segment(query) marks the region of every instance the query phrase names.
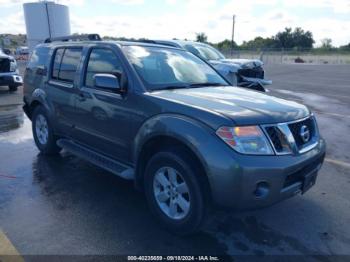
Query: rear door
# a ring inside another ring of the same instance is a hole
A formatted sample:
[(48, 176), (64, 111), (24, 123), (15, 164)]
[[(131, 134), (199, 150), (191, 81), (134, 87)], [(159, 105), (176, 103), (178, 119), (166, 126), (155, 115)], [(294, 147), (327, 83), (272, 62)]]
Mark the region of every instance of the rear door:
[(54, 109), (55, 126), (57, 127), (57, 131), (66, 135), (70, 135), (74, 122), (72, 115), (75, 109), (74, 104), (75, 103), (74, 96), (76, 84), (79, 77), (77, 73), (77, 70), (81, 60), (82, 54), (82, 47), (60, 47), (54, 50), (49, 79), (47, 86), (47, 92), (49, 101)]
[[(76, 108), (75, 119), (74, 138), (80, 142), (103, 154), (114, 158), (126, 163), (129, 163), (129, 157), (131, 140), (130, 126), (132, 111), (129, 107), (126, 83), (126, 73), (122, 64), (120, 57), (116, 51), (108, 47), (98, 47), (96, 46), (89, 49), (83, 70), (83, 80), (79, 89), (76, 95)], [(100, 73), (109, 74), (113, 74), (118, 78), (120, 85), (124, 87), (124, 92), (118, 93), (94, 87), (93, 76)]]

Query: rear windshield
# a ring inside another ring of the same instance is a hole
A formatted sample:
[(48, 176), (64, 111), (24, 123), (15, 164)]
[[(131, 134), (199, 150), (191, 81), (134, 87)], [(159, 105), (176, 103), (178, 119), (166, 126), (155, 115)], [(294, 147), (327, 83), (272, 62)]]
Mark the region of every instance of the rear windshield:
[(190, 53), (182, 50), (161, 48), (157, 47), (131, 46), (124, 46), (124, 51), (148, 90), (157, 90), (172, 87), (188, 87), (191, 85), (197, 85), (209, 83), (213, 83), (216, 85), (227, 85), (226, 81), (212, 68), (200, 59)]

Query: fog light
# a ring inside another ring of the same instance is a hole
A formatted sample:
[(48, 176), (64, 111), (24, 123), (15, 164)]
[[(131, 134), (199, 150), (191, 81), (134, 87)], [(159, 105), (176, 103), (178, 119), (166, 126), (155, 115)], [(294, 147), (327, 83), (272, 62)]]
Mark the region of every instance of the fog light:
[(269, 186), (267, 182), (261, 182), (257, 183), (257, 184), (256, 188), (254, 192), (255, 197), (260, 199), (263, 198), (267, 197), (267, 196), (269, 193)]

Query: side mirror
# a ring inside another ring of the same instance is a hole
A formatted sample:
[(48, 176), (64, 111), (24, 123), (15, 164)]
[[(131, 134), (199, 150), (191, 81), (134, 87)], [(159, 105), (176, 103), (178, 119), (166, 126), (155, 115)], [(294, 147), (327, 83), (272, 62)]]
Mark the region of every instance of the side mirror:
[(95, 74), (93, 77), (94, 86), (98, 88), (104, 89), (112, 91), (117, 92), (121, 90), (121, 86), (120, 85), (117, 77), (111, 74)]

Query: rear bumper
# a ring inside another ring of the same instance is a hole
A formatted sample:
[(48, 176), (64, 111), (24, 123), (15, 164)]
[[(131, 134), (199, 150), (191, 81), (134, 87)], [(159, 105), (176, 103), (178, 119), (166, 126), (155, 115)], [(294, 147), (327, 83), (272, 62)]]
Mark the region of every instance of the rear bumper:
[(229, 168), (222, 170), (219, 174), (219, 170), (209, 177), (214, 202), (220, 206), (228, 207), (240, 210), (254, 209), (269, 206), (303, 192), (313, 186), (316, 181), (317, 173), (321, 167), (324, 159), (326, 146), (325, 141), (321, 139), (318, 146), (308, 152), (297, 156), (293, 155), (277, 156), (247, 156), (236, 154), (222, 158), (224, 162), (231, 158), (230, 164), (226, 163)]
[(0, 86), (20, 86), (23, 84), (23, 80), (21, 76), (20, 76), (15, 72), (11, 73), (0, 73)]

